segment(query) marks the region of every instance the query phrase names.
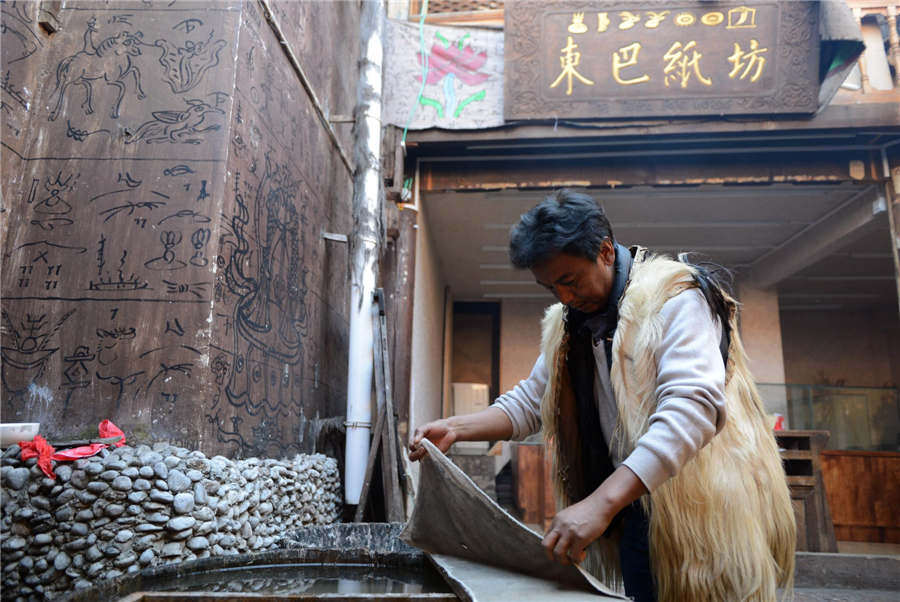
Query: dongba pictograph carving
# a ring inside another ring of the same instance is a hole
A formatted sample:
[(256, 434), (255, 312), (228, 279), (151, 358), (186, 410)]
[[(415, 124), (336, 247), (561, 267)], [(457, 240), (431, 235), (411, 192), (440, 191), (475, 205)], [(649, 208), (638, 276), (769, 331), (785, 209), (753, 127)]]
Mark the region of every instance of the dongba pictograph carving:
[[(51, 122), (57, 118), (68, 88), (74, 84), (84, 87), (85, 99), (81, 106), (86, 115), (94, 112), (92, 99), (94, 82), (102, 79), (105, 83), (117, 87), (118, 95), (110, 112), (111, 118), (118, 118), (120, 106), (126, 91), (125, 79), (129, 75), (133, 75), (135, 91), (138, 99), (145, 98), (140, 79), (140, 70), (132, 63), (132, 58), (141, 55), (142, 33), (121, 32), (106, 38), (97, 46), (93, 40), (93, 35), (97, 30), (95, 17), (87, 22), (82, 50), (62, 60), (57, 67), (56, 76), (56, 87), (51, 95), (56, 97), (56, 103), (48, 118)], [(98, 61), (104, 66), (101, 70)]]
[(35, 24), (33, 19), (29, 16), (23, 2), (4, 2), (0, 11), (2, 18), (0, 22), (0, 34), (7, 49), (8, 54), (4, 64), (9, 65), (28, 58), (44, 45), (41, 39), (32, 29)]
[(70, 225), (74, 223), (68, 216), (72, 211), (73, 207), (62, 194), (70, 195), (75, 189), (81, 173), (63, 175), (62, 171), (58, 171), (55, 178), (45, 177), (43, 185), (44, 193), (39, 193), (38, 186), (39, 181), (36, 177), (32, 181), (31, 190), (27, 200), (28, 205), (32, 205), (36, 217), (30, 221), (31, 225), (37, 226), (44, 230), (51, 231), (56, 227)]
[(91, 385), (92, 379), (92, 373), (88, 365), (96, 359), (96, 354), (92, 353), (87, 345), (78, 345), (70, 355), (64, 357), (65, 367), (63, 371), (64, 381), (59, 388), (67, 393), (63, 405), (63, 413), (67, 410), (74, 391), (87, 388)]
[(125, 276), (128, 250), (124, 248), (119, 260), (115, 276), (108, 271), (104, 272), (106, 264), (106, 245), (107, 239), (101, 234), (98, 244), (96, 257), (97, 273), (97, 280), (90, 279), (87, 290), (101, 292), (126, 291), (137, 291), (149, 288), (149, 283), (143, 281), (132, 272), (129, 276)]
[(149, 143), (176, 143), (201, 144), (202, 138), (192, 137), (201, 132), (219, 130), (221, 126), (217, 124), (206, 124), (206, 115), (210, 113), (225, 114), (222, 110), (199, 99), (186, 99), (187, 108), (183, 110), (172, 110), (152, 112), (153, 119), (141, 124), (134, 134), (126, 137), (126, 144), (142, 141)]
[[(5, 309), (2, 310), (3, 341), (0, 345), (0, 354), (3, 360), (0, 374), (4, 391), (8, 395), (15, 398), (23, 396), (30, 386), (43, 376), (52, 356), (59, 350), (56, 338), (58, 332), (76, 310), (69, 310), (54, 322), (45, 314), (26, 313), (24, 318), (16, 318)], [(25, 386), (18, 387), (18, 383)]]
[(129, 374), (123, 375), (112, 374), (107, 376), (102, 375), (98, 370), (96, 377), (102, 381), (110, 383), (116, 389), (115, 409), (119, 409), (124, 396), (126, 387), (133, 385), (137, 382), (137, 378), (145, 373), (145, 371), (140, 371)]
[(135, 211), (142, 209), (152, 210), (159, 207), (167, 205), (165, 201), (140, 201), (138, 202), (128, 202), (122, 205), (115, 206), (99, 212), (99, 215), (105, 216), (103, 222), (106, 223), (111, 219), (124, 212), (129, 216), (133, 215)]
[(144, 266), (149, 269), (163, 271), (172, 271), (181, 269), (187, 266), (185, 262), (176, 258), (175, 247), (181, 243), (182, 239), (182, 234), (178, 231), (165, 230), (160, 235), (160, 240), (164, 249), (162, 255), (151, 259), (145, 262)]
[[(255, 189), (244, 186), (254, 194), (251, 200), (246, 199), (241, 189), (240, 173), (236, 174), (234, 191), (237, 210), (230, 223), (234, 239), (225, 272), (227, 291), (237, 297), (231, 317), (233, 344), (230, 363), (221, 355), (216, 365), (217, 382), (223, 382), (225, 397), (230, 405), (259, 419), (252, 427), (255, 436), (249, 437), (239, 431), (242, 420), (232, 420), (232, 429), (223, 428), (219, 414), (207, 416), (216, 427), (221, 441), (235, 443), (244, 452), (261, 449), (273, 441), (272, 434), (278, 432), (278, 421), (300, 410), (299, 390), (302, 384), (303, 339), (307, 334), (306, 272), (301, 261), (303, 239), (297, 194), (299, 184), (287, 165), (276, 164), (267, 153), (264, 173)], [(260, 425), (265, 423), (272, 427), (268, 433)]]
[[(99, 31), (96, 16), (86, 22), (81, 50), (63, 59), (57, 66), (55, 87), (49, 98), (51, 109), (47, 120), (55, 122), (61, 111), (66, 97), (72, 95), (71, 86), (76, 85), (82, 88), (85, 97), (81, 106), (84, 115), (92, 115), (95, 109), (95, 83), (101, 83), (115, 87), (117, 94), (108, 114), (114, 119), (118, 118), (128, 85), (133, 81), (133, 92), (139, 101), (146, 97), (142, 85), (143, 75), (141, 69), (149, 69), (147, 62), (140, 62), (137, 58), (147, 54), (159, 52), (159, 78), (166, 83), (174, 94), (183, 94), (196, 88), (201, 82), (208, 71), (219, 64), (221, 50), (227, 46), (225, 39), (214, 39), (214, 32), (210, 31), (206, 39), (197, 41), (188, 39), (179, 44), (163, 38), (155, 40), (152, 44), (144, 42), (144, 32), (124, 30), (102, 36)], [(184, 109), (176, 109), (152, 112), (153, 119), (143, 123), (133, 135), (126, 135), (126, 142), (181, 142), (198, 144), (200, 139), (190, 137), (198, 132), (219, 129), (219, 125), (200, 127), (207, 113), (224, 113), (218, 107), (228, 95), (223, 93), (213, 93), (215, 101), (212, 106), (199, 99), (182, 99), (188, 106)], [(81, 143), (95, 133), (112, 133), (107, 128), (90, 129), (74, 124), (69, 119), (65, 135)], [(188, 19), (176, 25), (171, 29), (187, 34), (204, 25), (200, 19)], [(127, 18), (111, 19), (108, 23), (132, 25)], [(97, 44), (94, 36), (104, 38)]]
[(196, 173), (189, 165), (180, 164), (163, 170), (163, 175), (171, 177), (183, 176), (183, 175)]
[(103, 128), (90, 131), (81, 129), (72, 125), (70, 120), (67, 120), (67, 125), (66, 136), (78, 142), (85, 142), (89, 136), (100, 133), (110, 134), (110, 130)]
[[(180, 94), (187, 92), (198, 85), (206, 71), (219, 64), (219, 54), (226, 45), (226, 41), (222, 39), (213, 41), (213, 32), (211, 31), (207, 40), (199, 42), (187, 41), (184, 46), (178, 47), (163, 39), (158, 40), (153, 44), (162, 49), (162, 55), (159, 60), (165, 71), (164, 79), (169, 85), (173, 93)], [(173, 30), (184, 24), (193, 23), (189, 30), (185, 24), (184, 32), (189, 34), (196, 26), (202, 26), (203, 22), (198, 19), (189, 19), (174, 27)]]
[[(0, 396), (4, 413), (45, 422), (52, 437), (75, 425), (82, 429), (100, 411), (125, 428), (151, 425), (152, 436), (189, 442), (208, 441), (220, 452), (236, 455), (283, 455), (304, 449), (296, 431), (310, 391), (319, 388), (318, 374), (304, 382), (304, 362), (319, 350), (307, 338), (319, 306), (309, 297), (319, 238), (304, 235), (318, 229), (322, 204), (310, 184), (329, 180), (323, 170), (303, 166), (302, 153), (318, 148), (304, 130), (302, 113), (283, 112), (295, 93), (263, 44), (257, 43), (255, 74), (235, 86), (235, 53), (241, 27), (240, 3), (166, 6), (164, 1), (64, 6), (52, 46), (37, 25), (37, 9), (20, 12), (20, 3), (1, 1), (4, 62), (0, 75), (4, 135), (11, 133), (9, 117), (32, 114), (37, 132), (15, 150), (24, 165), (12, 200), (21, 218), (11, 223), (4, 259)], [(229, 110), (236, 94), (242, 94), (243, 114)], [(188, 418), (198, 411), (207, 419), (202, 425)]]

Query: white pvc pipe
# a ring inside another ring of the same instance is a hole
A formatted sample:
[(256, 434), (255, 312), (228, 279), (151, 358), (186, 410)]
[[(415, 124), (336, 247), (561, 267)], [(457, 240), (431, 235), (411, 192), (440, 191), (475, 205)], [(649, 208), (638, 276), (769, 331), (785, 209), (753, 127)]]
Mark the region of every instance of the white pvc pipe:
[(378, 222), (381, 196), (381, 112), (383, 45), (383, 0), (361, 2), (360, 27), (360, 72), (357, 97), (354, 151), (355, 172), (353, 199), (354, 228), (351, 238), (351, 291), (347, 396), (347, 417), (344, 482), (346, 504), (357, 505), (359, 501), (368, 457), (372, 417), (371, 402), (373, 367), (373, 299), (376, 282), (379, 228)]
[[(367, 261), (362, 270), (360, 283), (352, 285), (351, 298), (348, 377), (347, 388), (347, 415), (345, 461), (345, 500), (347, 504), (358, 504), (362, 487), (369, 449), (372, 414), (371, 409), (371, 399), (373, 368), (373, 348), (372, 301), (375, 281), (373, 261)], [(366, 248), (368, 256), (374, 258), (376, 246), (365, 241), (361, 246)]]

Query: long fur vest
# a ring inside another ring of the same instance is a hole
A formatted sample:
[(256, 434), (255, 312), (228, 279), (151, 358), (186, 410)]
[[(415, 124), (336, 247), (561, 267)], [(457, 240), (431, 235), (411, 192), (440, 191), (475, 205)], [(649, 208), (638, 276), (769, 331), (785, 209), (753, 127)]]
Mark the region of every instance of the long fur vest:
[[(767, 424), (764, 409), (750, 372), (736, 325), (737, 303), (725, 294), (731, 332), (726, 370), (726, 420), (723, 428), (680, 472), (642, 500), (650, 519), (650, 558), (660, 602), (683, 602), (774, 601), (779, 585), (789, 592), (793, 579), (796, 526), (786, 479), (774, 436)], [(646, 430), (657, 403), (655, 395), (657, 372), (655, 352), (661, 342), (663, 325), (660, 312), (665, 302), (686, 289), (698, 286), (693, 266), (662, 256), (646, 256), (639, 251), (619, 306), (619, 320), (612, 347), (611, 381), (620, 415), (610, 447), (620, 459), (628, 456)], [(566, 367), (567, 340), (562, 303), (548, 308), (543, 323), (543, 351), (549, 367), (548, 385), (542, 401), (542, 419), (546, 447), (554, 461), (554, 483), (558, 509), (577, 502), (580, 454), (574, 396)], [(590, 546), (583, 567), (613, 588), (622, 589), (617, 534), (601, 538)]]

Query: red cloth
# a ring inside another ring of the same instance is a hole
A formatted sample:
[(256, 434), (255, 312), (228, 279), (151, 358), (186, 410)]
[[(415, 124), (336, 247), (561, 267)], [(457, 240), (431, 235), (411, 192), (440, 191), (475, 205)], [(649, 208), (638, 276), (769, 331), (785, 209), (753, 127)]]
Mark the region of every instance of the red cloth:
[[(55, 479), (55, 475), (52, 470), (51, 460), (62, 461), (71, 461), (95, 455), (101, 450), (108, 447), (108, 444), (98, 443), (63, 450), (58, 452), (40, 435), (36, 435), (32, 442), (22, 441), (18, 443), (21, 449), (21, 457), (22, 461), (38, 456), (38, 465), (48, 478)], [(102, 421), (97, 428), (101, 438), (121, 436), (120, 440), (115, 443), (116, 447), (124, 446), (126, 439), (123, 432), (108, 419)]]
[(21, 459), (24, 461), (34, 457), (38, 458), (38, 466), (46, 476), (52, 479), (56, 478), (52, 470), (51, 458), (55, 449), (40, 435), (35, 435), (32, 441), (22, 441), (18, 443), (21, 449)]
[(62, 461), (73, 461), (81, 458), (93, 456), (108, 446), (107, 444), (95, 443), (89, 445), (66, 449), (55, 452), (52, 457), (53, 460)]
[(120, 436), (122, 437), (115, 445), (118, 447), (124, 446), (126, 442), (125, 433), (110, 421), (111, 420), (106, 419), (99, 424), (98, 428), (101, 438), (106, 438)]

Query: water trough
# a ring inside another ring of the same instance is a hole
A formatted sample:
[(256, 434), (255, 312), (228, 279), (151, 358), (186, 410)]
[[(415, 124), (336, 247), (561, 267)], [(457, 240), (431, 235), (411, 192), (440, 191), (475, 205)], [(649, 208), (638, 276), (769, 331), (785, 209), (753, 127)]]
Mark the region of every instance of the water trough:
[[(279, 549), (266, 552), (218, 556), (149, 568), (137, 573), (101, 583), (90, 589), (73, 592), (62, 598), (65, 602), (237, 602), (245, 600), (327, 600), (333, 602), (358, 602), (376, 600), (450, 602), (471, 599), (463, 592), (455, 592), (425, 554), (398, 540), (402, 525), (385, 523), (361, 524), (343, 523), (300, 529), (283, 538)], [(853, 602), (878, 602), (897, 599), (900, 556), (797, 553), (797, 562), (795, 599), (803, 602), (840, 601)]]

